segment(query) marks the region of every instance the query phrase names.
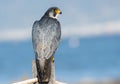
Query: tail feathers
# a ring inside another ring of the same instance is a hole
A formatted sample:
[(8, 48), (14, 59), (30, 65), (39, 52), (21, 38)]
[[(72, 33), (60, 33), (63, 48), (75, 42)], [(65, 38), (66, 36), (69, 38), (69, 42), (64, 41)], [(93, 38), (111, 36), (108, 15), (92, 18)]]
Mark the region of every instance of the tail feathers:
[(38, 80), (39, 84), (41, 82), (43, 82), (41, 83), (46, 82), (45, 84), (48, 82), (49, 82), (50, 77), (51, 73), (50, 75), (51, 71), (51, 58), (47, 59), (36, 59), (36, 66), (37, 70)]

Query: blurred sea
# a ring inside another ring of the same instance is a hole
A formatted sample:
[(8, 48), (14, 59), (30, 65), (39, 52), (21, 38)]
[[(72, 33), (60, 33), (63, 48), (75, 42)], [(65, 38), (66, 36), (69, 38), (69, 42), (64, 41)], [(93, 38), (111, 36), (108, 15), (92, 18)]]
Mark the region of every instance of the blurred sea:
[[(56, 74), (56, 78), (57, 80), (70, 82), (71, 81), (78, 81), (85, 78), (93, 78), (97, 79), (108, 78), (120, 78), (120, 35), (105, 35), (103, 36), (91, 37), (81, 38), (69, 39), (70, 38), (64, 39), (62, 39), (61, 43), (55, 55)], [(17, 80), (23, 76), (26, 75), (31, 78), (32, 78), (32, 72), (31, 63), (34, 58), (33, 48), (32, 45), (31, 40), (27, 41), (21, 42), (8, 42), (0, 43), (0, 84), (9, 84), (9, 82), (11, 82), (15, 80)]]

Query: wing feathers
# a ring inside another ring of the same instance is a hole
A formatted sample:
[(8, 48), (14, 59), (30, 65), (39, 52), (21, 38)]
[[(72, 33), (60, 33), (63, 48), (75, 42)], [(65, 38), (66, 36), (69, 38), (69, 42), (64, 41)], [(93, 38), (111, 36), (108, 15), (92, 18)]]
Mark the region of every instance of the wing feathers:
[(60, 39), (61, 35), (61, 31), (59, 22), (57, 20), (51, 19), (45, 19), (47, 20), (42, 21), (44, 20), (40, 21), (36, 21), (33, 26), (32, 34), (33, 38), (33, 44), (35, 52), (37, 52), (39, 57), (40, 58), (44, 58), (48, 59), (49, 58), (53, 55), (59, 44)]

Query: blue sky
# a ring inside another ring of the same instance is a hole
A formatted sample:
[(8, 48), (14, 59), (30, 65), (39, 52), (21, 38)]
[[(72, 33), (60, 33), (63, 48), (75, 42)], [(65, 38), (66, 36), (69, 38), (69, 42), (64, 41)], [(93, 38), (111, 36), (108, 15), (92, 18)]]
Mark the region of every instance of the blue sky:
[(119, 12), (120, 6), (120, 1), (118, 0), (75, 0), (35, 0), (37, 1), (33, 0), (1, 0), (0, 3), (0, 24), (1, 22), (0, 29), (0, 40), (1, 42), (6, 41), (19, 41), (26, 40), (31, 38), (31, 31), (32, 25), (34, 21), (40, 19), (48, 8), (52, 6), (57, 6), (61, 9), (63, 13), (59, 18), (60, 21), (62, 26), (62, 36), (64, 37), (79, 36), (83, 37), (90, 36), (94, 36), (106, 34), (119, 34), (120, 32), (120, 10)]

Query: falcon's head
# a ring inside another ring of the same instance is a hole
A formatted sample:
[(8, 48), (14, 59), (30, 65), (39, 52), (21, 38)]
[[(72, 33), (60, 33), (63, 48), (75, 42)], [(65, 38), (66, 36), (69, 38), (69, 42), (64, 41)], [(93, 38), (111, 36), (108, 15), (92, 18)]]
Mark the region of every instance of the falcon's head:
[(56, 18), (57, 20), (58, 15), (62, 14), (61, 10), (57, 7), (52, 7), (50, 8), (46, 11), (45, 16), (51, 17), (52, 18)]

